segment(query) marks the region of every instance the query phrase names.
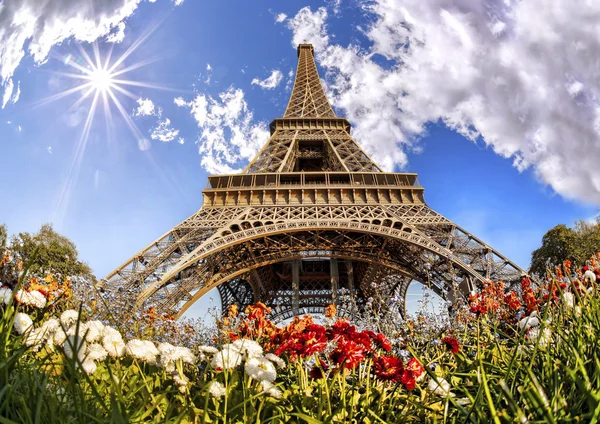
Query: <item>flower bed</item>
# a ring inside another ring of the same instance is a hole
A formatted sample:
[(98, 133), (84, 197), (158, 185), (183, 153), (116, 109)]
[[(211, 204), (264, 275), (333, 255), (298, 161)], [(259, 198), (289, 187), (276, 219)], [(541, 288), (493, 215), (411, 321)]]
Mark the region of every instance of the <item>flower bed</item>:
[(353, 322), (336, 316), (335, 306), (330, 306), (321, 322), (310, 316), (298, 317), (282, 327), (268, 320), (270, 310), (260, 302), (241, 313), (233, 306), (221, 320), (213, 343), (185, 346), (136, 338), (103, 320), (94, 319), (93, 311), (65, 309), (74, 304), (68, 284), (58, 284), (53, 277), (31, 280), (18, 287), (0, 287), (0, 416), (15, 422), (37, 422), (38, 418), (53, 422), (358, 422), (471, 421), (475, 422), (596, 421), (600, 413), (600, 349), (596, 340), (600, 330), (600, 303), (597, 298), (596, 276), (600, 276), (595, 257), (587, 267), (573, 271), (569, 262), (549, 273), (543, 285), (524, 280), (519, 291), (506, 293), (501, 282), (488, 283), (457, 311), (448, 326), (431, 328), (424, 318), (405, 323), (404, 330), (385, 335), (360, 320)]

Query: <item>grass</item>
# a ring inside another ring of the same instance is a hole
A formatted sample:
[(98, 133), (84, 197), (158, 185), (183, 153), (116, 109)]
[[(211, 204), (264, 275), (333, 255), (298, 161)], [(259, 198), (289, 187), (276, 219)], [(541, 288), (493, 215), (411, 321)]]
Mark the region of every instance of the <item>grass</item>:
[[(242, 422), (265, 423), (303, 422), (308, 423), (387, 423), (420, 422), (461, 423), (467, 422), (526, 423), (598, 422), (600, 418), (600, 301), (595, 290), (590, 294), (575, 294), (575, 307), (569, 307), (560, 301), (555, 306), (545, 302), (540, 308), (540, 327), (520, 330), (516, 324), (487, 314), (453, 323), (451, 330), (460, 343), (460, 350), (455, 355), (439, 342), (442, 333), (427, 342), (418, 334), (393, 347), (399, 357), (414, 356), (425, 366), (426, 374), (411, 391), (398, 383), (381, 381), (372, 373), (372, 357), (368, 357), (354, 370), (333, 367), (325, 350), (317, 355), (331, 363), (323, 379), (310, 378), (315, 357), (286, 359), (287, 369), (277, 371), (276, 385), (282, 392), (275, 397), (245, 373), (243, 364), (230, 370), (216, 371), (210, 364), (210, 357), (192, 364), (178, 362), (176, 372), (191, 380), (182, 390), (174, 384), (173, 372), (131, 357), (109, 358), (98, 363), (98, 369), (91, 375), (84, 373), (78, 360), (66, 358), (59, 347), (52, 350), (45, 347), (36, 353), (24, 343), (27, 335), (18, 335), (13, 328), (17, 307), (11, 303), (0, 308), (0, 423), (143, 423)], [(222, 383), (226, 389), (226, 396), (214, 397), (208, 389), (213, 380)], [(449, 389), (438, 393), (432, 391), (430, 380), (441, 382), (448, 381)], [(48, 319), (48, 311), (40, 312), (38, 321)], [(422, 331), (432, 337), (424, 322)]]

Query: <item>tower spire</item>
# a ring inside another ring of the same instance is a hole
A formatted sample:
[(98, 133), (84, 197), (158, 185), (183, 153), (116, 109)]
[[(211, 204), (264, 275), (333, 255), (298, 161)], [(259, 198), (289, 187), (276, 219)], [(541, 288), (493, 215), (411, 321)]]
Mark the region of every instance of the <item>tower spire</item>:
[(293, 90), (283, 118), (277, 118), (270, 125), (271, 137), (245, 169), (244, 173), (316, 171), (377, 172), (382, 171), (350, 136), (351, 125), (346, 119), (337, 117), (329, 103), (321, 84), (314, 57), (314, 47), (310, 44), (299, 44), (298, 49), (298, 65)]
[(284, 114), (284, 118), (303, 117), (322, 117), (335, 118), (336, 116), (326, 96), (321, 83), (314, 58), (314, 47), (310, 44), (300, 44), (297, 49), (298, 55), (298, 62), (293, 90), (288, 105)]

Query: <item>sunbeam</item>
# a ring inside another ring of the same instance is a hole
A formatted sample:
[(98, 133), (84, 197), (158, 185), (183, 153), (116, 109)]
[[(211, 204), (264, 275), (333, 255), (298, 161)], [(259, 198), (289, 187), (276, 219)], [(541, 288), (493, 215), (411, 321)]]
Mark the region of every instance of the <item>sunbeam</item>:
[(148, 36), (151, 31), (139, 39), (121, 56), (111, 63), (112, 47), (103, 58), (97, 43), (93, 43), (91, 55), (79, 44), (80, 55), (76, 58), (70, 55), (60, 59), (64, 64), (71, 68), (71, 72), (54, 72), (58, 75), (77, 80), (80, 84), (38, 102), (39, 106), (76, 93), (80, 93), (80, 97), (70, 106), (69, 111), (75, 110), (91, 97), (91, 103), (67, 173), (67, 177), (58, 195), (53, 218), (59, 227), (66, 213), (73, 188), (78, 178), (92, 128), (95, 115), (98, 109), (103, 109), (107, 130), (112, 124), (113, 117), (112, 108), (116, 109), (137, 141), (145, 138), (129, 115), (119, 99), (118, 94), (136, 100), (135, 95), (123, 87), (123, 85), (147, 87), (152, 88), (169, 89), (158, 85), (129, 80), (121, 80), (116, 78), (117, 74), (121, 76), (132, 70), (137, 69), (152, 62), (146, 59), (140, 62), (124, 67), (124, 61)]

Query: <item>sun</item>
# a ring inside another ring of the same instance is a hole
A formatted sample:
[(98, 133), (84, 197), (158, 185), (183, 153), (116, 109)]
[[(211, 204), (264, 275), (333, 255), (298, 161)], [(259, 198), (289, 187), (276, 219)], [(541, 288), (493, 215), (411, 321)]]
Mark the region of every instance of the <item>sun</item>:
[(90, 73), (88, 77), (91, 83), (95, 90), (104, 93), (111, 89), (113, 85), (114, 81), (114, 76), (108, 69), (100, 68), (94, 68)]

